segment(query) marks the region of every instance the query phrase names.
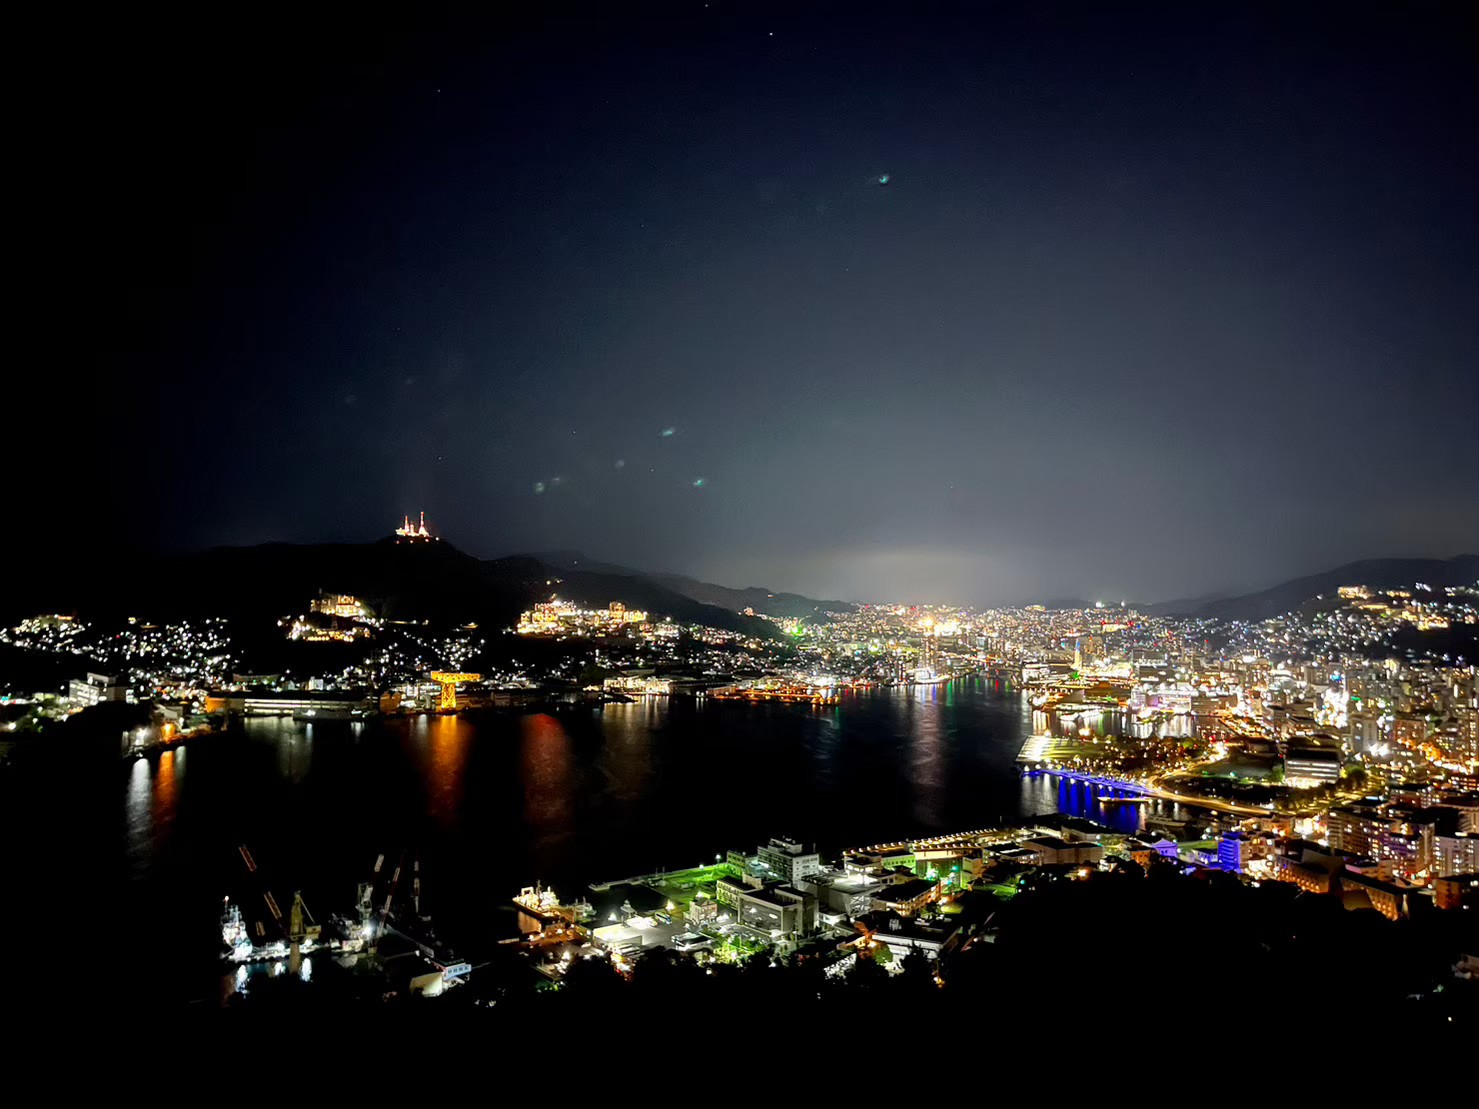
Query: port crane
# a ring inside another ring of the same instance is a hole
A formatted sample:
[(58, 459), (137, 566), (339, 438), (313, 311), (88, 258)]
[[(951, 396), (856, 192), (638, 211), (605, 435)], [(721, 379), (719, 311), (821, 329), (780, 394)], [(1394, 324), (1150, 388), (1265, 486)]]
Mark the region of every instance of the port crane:
[(441, 685), (441, 692), (438, 711), (448, 713), (457, 712), (456, 689), (458, 684), (481, 681), (482, 674), (448, 671), (434, 671), (429, 674), (432, 681)]
[[(430, 920), (422, 911), (421, 900), (422, 891), (419, 853), (402, 849), (383, 887), (383, 900), (379, 899), (382, 877), (386, 872), (386, 857), (383, 853), (377, 857), (369, 881), (360, 883), (358, 905), (362, 931), (367, 939), (395, 933), (411, 941), (429, 958), (439, 959), (438, 950), (441, 946)], [(401, 886), (409, 874), (409, 891)]]
[[(385, 889), (385, 896), (378, 915), (379, 928), (383, 930), (389, 918), (405, 867), (407, 851), (402, 850)], [(376, 859), (369, 882), (359, 884), (359, 905), (362, 922), (367, 924), (372, 908), (374, 892), (384, 868), (385, 856), (382, 852)], [(414, 919), (421, 919), (420, 902), (421, 893), (420, 860), (419, 854), (412, 857), (411, 872), (411, 907)]]
[[(276, 927), (288, 940), (290, 956), (290, 972), (297, 974), (301, 963), (302, 947), (306, 942), (316, 942), (322, 934), (322, 927), (316, 921), (303, 898), (301, 891), (295, 890), (286, 921), (277, 901), (270, 888), (263, 884), (261, 890), (263, 901)], [(256, 876), (258, 881), (262, 881), (258, 866), (248, 847), (243, 843), (238, 849), (248, 874)], [(266, 936), (265, 924), (260, 919), (255, 922), (255, 935), (260, 940)]]
[[(421, 861), (419, 852), (411, 849), (401, 849), (392, 868), (387, 866), (387, 855), (382, 852), (377, 856), (368, 879), (357, 885), (357, 908), (361, 934), (368, 944), (376, 944), (386, 936), (392, 934), (412, 944), (419, 954), (442, 971), (447, 982), (463, 979), (473, 968), (471, 964), (463, 961), (439, 939), (428, 916), (422, 913)], [(401, 886), (409, 873), (409, 891)], [(404, 956), (392, 954), (391, 960)]]

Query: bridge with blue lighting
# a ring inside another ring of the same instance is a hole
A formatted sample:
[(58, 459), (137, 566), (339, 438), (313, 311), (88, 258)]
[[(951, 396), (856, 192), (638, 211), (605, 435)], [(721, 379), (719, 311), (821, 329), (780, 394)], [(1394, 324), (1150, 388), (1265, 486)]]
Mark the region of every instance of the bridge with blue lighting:
[(1126, 791), (1137, 796), (1150, 797), (1155, 795), (1151, 788), (1139, 783), (1085, 772), (1054, 768), (1025, 770), (1024, 775), (1033, 776), (1041, 774), (1052, 775), (1101, 787)]

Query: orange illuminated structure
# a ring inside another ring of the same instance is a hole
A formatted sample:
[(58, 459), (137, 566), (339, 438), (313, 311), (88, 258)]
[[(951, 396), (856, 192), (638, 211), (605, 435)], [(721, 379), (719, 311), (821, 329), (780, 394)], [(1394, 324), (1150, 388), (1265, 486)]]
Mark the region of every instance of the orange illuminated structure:
[(480, 681), (483, 675), (476, 673), (448, 672), (435, 671), (430, 674), (431, 679), (442, 686), (439, 707), (439, 711), (456, 712), (456, 688), (459, 683)]

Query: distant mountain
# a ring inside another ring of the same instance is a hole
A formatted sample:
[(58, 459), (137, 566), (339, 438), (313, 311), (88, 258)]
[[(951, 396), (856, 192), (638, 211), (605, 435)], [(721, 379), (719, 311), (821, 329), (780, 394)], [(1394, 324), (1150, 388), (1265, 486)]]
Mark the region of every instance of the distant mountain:
[(718, 605), (737, 610), (748, 608), (767, 615), (791, 617), (815, 617), (827, 612), (854, 612), (858, 606), (849, 602), (837, 600), (820, 600), (793, 593), (777, 592), (761, 587), (731, 588), (680, 575), (654, 574), (652, 580), (703, 603)]
[(1436, 588), (1472, 584), (1479, 580), (1479, 555), (1467, 554), (1448, 559), (1378, 559), (1353, 562), (1332, 570), (1292, 580), (1258, 592), (1238, 596), (1181, 600), (1142, 606), (1142, 610), (1155, 615), (1175, 615), (1244, 620), (1262, 620), (1282, 615), (1317, 597), (1333, 595), (1341, 585), (1365, 585), (1375, 589), (1407, 588), (1420, 581)]
[(645, 610), (653, 618), (671, 617), (677, 621), (740, 632), (762, 638), (781, 638), (783, 634), (775, 624), (757, 617), (746, 616), (734, 608), (701, 602), (648, 577), (597, 570), (561, 570), (551, 566), (550, 571), (558, 575), (559, 581), (554, 590), (559, 596), (593, 607), (603, 607), (613, 600), (621, 600), (628, 608)]
[(69, 581), (9, 591), (4, 603), (8, 614), (25, 615), (46, 611), (77, 612), (85, 617), (141, 617), (157, 620), (222, 616), (260, 619), (304, 612), (319, 592), (342, 592), (362, 598), (388, 620), (429, 620), (436, 624), (474, 622), (498, 628), (512, 625), (521, 611), (554, 595), (596, 608), (617, 600), (653, 616), (767, 637), (782, 635), (772, 623), (742, 616), (732, 608), (706, 604), (644, 577), (591, 569), (569, 569), (526, 556), (481, 561), (445, 542), (399, 543), (390, 539), (364, 544), (271, 544), (249, 547), (224, 547), (191, 554), (135, 557), (106, 575), (79, 576)]
[(534, 552), (525, 556), (536, 560), (550, 567), (568, 571), (582, 571), (609, 574), (625, 577), (639, 577), (648, 576), (642, 571), (633, 568), (591, 559), (581, 552), (563, 550), (561, 551)]
[(544, 552), (534, 556), (545, 563), (567, 569), (639, 578), (656, 584), (703, 604), (716, 606), (739, 612), (747, 608), (766, 615), (800, 618), (819, 616), (826, 612), (854, 612), (858, 605), (845, 601), (816, 599), (793, 593), (779, 592), (762, 587), (732, 588), (683, 575), (641, 571), (591, 560), (578, 551)]
[(1093, 608), (1095, 603), (1079, 598), (1055, 598), (1044, 601), (1037, 601), (1023, 602), (1023, 607), (1029, 604), (1038, 604), (1049, 610), (1080, 610)]

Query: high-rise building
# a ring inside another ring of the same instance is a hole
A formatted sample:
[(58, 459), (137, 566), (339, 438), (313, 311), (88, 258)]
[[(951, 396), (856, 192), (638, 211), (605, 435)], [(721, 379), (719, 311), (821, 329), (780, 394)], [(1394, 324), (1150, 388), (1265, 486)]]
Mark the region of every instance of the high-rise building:
[(1467, 832), (1458, 832), (1451, 834), (1437, 834), (1433, 837), (1432, 866), (1434, 873), (1444, 875), (1479, 871), (1479, 834)]

